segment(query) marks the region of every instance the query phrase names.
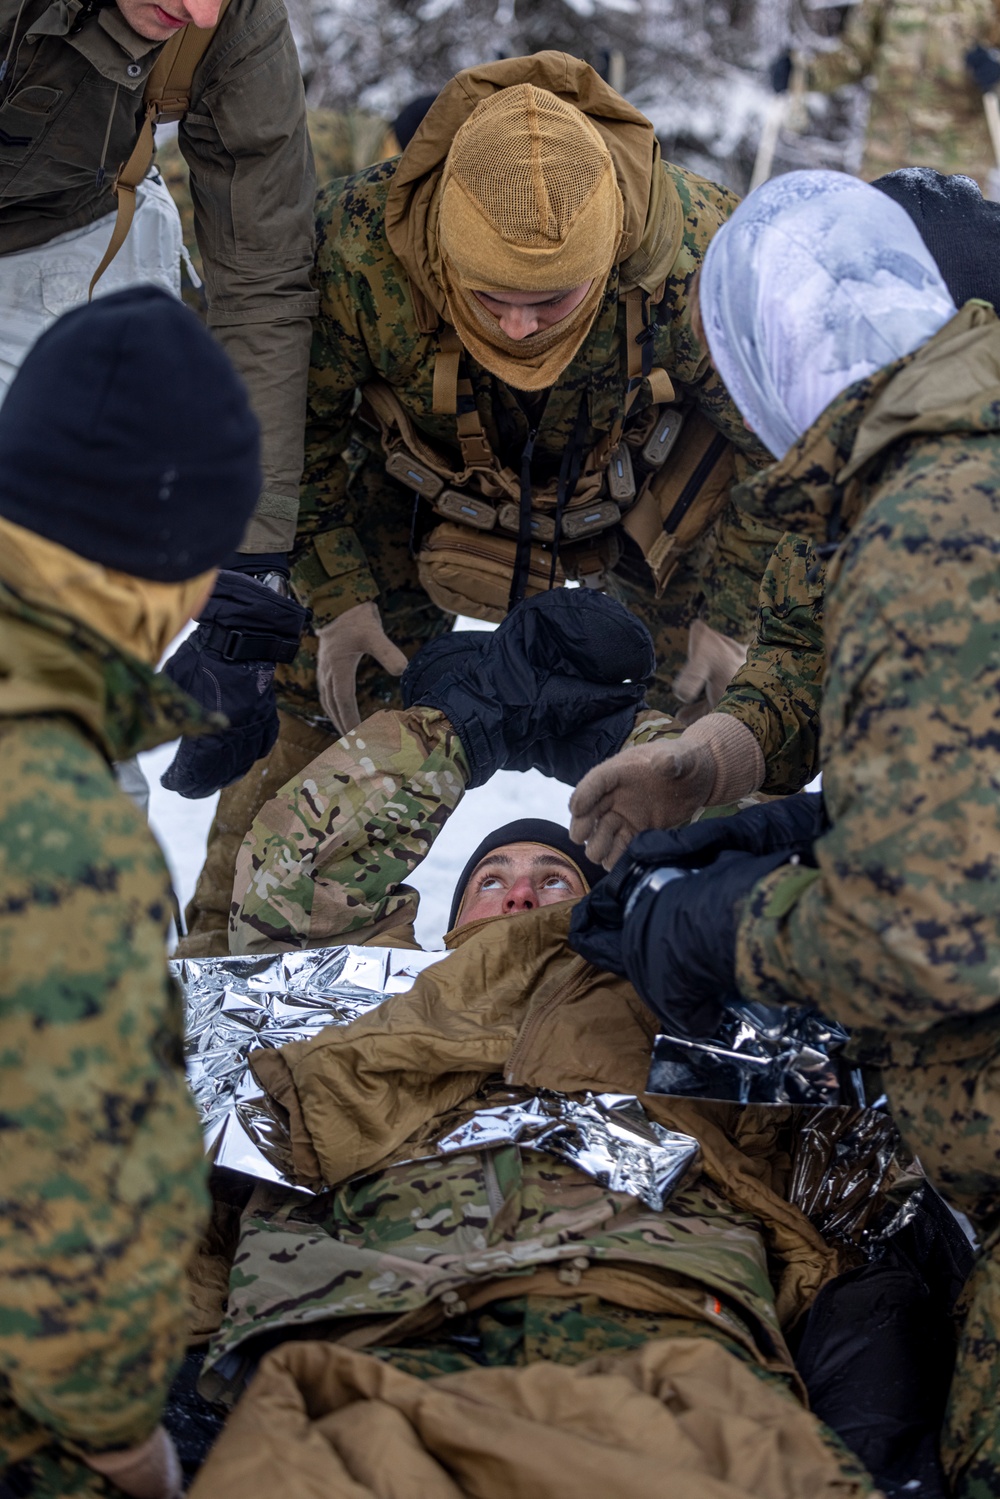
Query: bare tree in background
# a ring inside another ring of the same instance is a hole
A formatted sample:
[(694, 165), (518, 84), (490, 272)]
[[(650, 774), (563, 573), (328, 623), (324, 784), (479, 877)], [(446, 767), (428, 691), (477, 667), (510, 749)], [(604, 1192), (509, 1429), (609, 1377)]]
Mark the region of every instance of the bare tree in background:
[[(584, 58), (608, 77), (609, 67), (624, 67), (624, 92), (655, 123), (666, 156), (742, 191), (747, 187), (768, 99), (767, 65), (789, 43), (814, 50), (833, 43), (847, 8), (816, 0), (289, 0), (310, 105), (343, 110), (362, 108), (390, 118), (415, 94), (437, 91), (459, 68), (554, 47)], [(866, 110), (864, 89), (854, 89), (832, 99), (810, 96), (794, 108), (779, 141), (775, 170), (818, 165), (856, 169)]]

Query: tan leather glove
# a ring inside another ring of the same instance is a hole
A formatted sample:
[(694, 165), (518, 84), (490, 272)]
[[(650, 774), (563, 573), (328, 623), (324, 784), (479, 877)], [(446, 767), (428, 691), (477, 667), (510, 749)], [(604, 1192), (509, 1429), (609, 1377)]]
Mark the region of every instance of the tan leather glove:
[(640, 831), (675, 827), (686, 822), (702, 807), (735, 801), (759, 788), (765, 776), (765, 761), (754, 734), (741, 722), (727, 713), (717, 713), (700, 719), (678, 737), (626, 748), (589, 772), (578, 785), (569, 804), (573, 815), (569, 834), (575, 842), (586, 844), (589, 858), (610, 868)]
[(353, 606), (336, 619), (318, 630), (317, 681), (318, 694), (324, 714), (334, 723), (341, 734), (356, 728), (360, 721), (356, 692), (356, 679), (359, 662), (364, 654), (372, 655), (386, 671), (398, 677), (407, 666), (407, 658), (384, 632), (378, 608), (373, 600)]
[[(673, 691), (683, 703), (700, 707), (703, 712), (713, 710), (717, 707), (731, 680), (746, 661), (748, 647), (714, 630), (700, 620), (695, 620), (690, 627), (688, 661), (673, 683)], [(688, 721), (695, 721), (689, 714)], [(704, 705), (698, 701), (704, 697)]]
[(160, 1426), (146, 1442), (130, 1449), (88, 1456), (83, 1459), (90, 1468), (108, 1479), (132, 1499), (179, 1499), (183, 1492), (183, 1475), (174, 1444), (164, 1427)]

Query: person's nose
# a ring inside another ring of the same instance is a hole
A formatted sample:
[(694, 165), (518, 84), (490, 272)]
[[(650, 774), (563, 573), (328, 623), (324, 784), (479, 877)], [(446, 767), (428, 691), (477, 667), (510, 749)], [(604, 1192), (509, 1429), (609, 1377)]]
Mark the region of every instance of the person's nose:
[(499, 320), (502, 331), (509, 337), (515, 340), (520, 340), (529, 336), (537, 331), (539, 327), (539, 321), (537, 315), (531, 307), (508, 307)]
[(216, 25), (220, 13), (222, 0), (184, 0), (183, 9), (190, 23), (197, 28), (209, 28)]
[(509, 913), (532, 910), (538, 908), (539, 904), (537, 893), (530, 878), (526, 876), (522, 876), (511, 885), (504, 899), (503, 909), (505, 913)]

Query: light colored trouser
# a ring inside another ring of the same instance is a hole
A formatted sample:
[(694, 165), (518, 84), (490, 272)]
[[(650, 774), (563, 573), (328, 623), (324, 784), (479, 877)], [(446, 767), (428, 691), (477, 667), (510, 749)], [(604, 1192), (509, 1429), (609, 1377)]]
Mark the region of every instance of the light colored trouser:
[[(91, 278), (110, 241), (116, 217), (111, 213), (91, 225), (62, 234), (44, 244), (0, 258), (0, 404), (5, 397), (18, 369), (38, 337), (63, 313), (86, 302)], [(183, 237), (178, 211), (162, 180), (158, 175), (147, 177), (138, 189), (136, 209), (129, 236), (95, 288), (95, 298), (140, 283), (152, 283), (179, 297)], [(119, 783), (143, 813), (148, 810), (149, 786), (136, 758), (119, 766)]]
[[(67, 232), (37, 247), (0, 257), (0, 399), (1, 403), (20, 365), (37, 338), (59, 315), (87, 301), (90, 280), (110, 241), (116, 217), (111, 214), (84, 228)], [(138, 188), (136, 210), (129, 236), (95, 288), (95, 298), (140, 283), (153, 283), (179, 297), (183, 237), (179, 216), (168, 190), (158, 176), (150, 176)]]

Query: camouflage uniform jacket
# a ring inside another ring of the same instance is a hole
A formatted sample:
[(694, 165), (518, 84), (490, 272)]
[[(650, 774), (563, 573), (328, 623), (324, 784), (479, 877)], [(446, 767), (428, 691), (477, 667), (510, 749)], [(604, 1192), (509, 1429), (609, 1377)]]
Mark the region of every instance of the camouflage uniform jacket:
[(4, 1143), (0, 1163), (0, 1470), (57, 1441), (86, 1453), (141, 1442), (153, 1431), (185, 1342), (183, 1268), (201, 1230), (207, 1203), (200, 1126), (184, 1077), (180, 999), (166, 972), (165, 945), (171, 907), (170, 882), (162, 856), (140, 815), (116, 785), (110, 762), (192, 729), (193, 705), (168, 682), (67, 616), (36, 610), (0, 586), (0, 1089)]
[(997, 45), (1000, 40), (1000, 18), (993, 0), (862, 0), (851, 8), (839, 47), (804, 60), (807, 87), (825, 92), (872, 77), (874, 85), (862, 173), (869, 180), (900, 167), (919, 166), (976, 177), (985, 189), (989, 170), (996, 166), (980, 94), (966, 70), (964, 56), (974, 45)]
[[(378, 377), (391, 387), (421, 434), (462, 467), (455, 416), (433, 413), (433, 374), (443, 332), (421, 333), (406, 272), (387, 242), (384, 210), (396, 163), (388, 161), (331, 186), (319, 198), (317, 268), (320, 309), (314, 332), (297, 558), (293, 574), (299, 595), (311, 605), (319, 625), (379, 593), (356, 529), (355, 501), (343, 453), (349, 444), (357, 388)], [(688, 293), (709, 240), (737, 204), (732, 193), (679, 168), (663, 164), (669, 189), (679, 196), (682, 221), (680, 245), (655, 312), (653, 362), (668, 372), (681, 398), (690, 397), (741, 452), (761, 456), (695, 336), (690, 323)], [(543, 484), (555, 475), (574, 430), (582, 392), (587, 391), (589, 421), (582, 442), (587, 450), (611, 430), (623, 410), (626, 391), (625, 309), (620, 301), (617, 269), (609, 278), (603, 304), (582, 347), (550, 393), (538, 427), (532, 471)], [(512, 392), (469, 357), (464, 361), (487, 438), (500, 459), (518, 469), (529, 431), (528, 419)], [(359, 428), (368, 463), (383, 464), (379, 445), (369, 428)], [(628, 420), (635, 423), (649, 407), (649, 388), (644, 386)]]
[[(191, 108), (180, 125), (179, 140), (194, 182), (196, 228), (205, 272), (209, 322), (245, 380), (263, 431), (264, 490), (245, 542), (250, 550), (288, 549), (294, 534), (300, 473), (310, 317), (316, 307), (312, 284), (314, 178), (298, 60), (282, 0), (232, 0), (194, 77)], [(82, 0), (0, 0), (0, 54), (9, 57), (0, 106), (0, 254), (25, 250), (114, 212), (113, 180), (118, 165), (129, 158), (143, 119), (143, 91), (161, 46), (134, 33), (115, 4), (96, 9), (76, 31)]]
[[(825, 602), (816, 583), (795, 598), (809, 559), (800, 537), (785, 547), (786, 562), (771, 571), (775, 592), (763, 621), (771, 639), (737, 676), (720, 707), (741, 717), (780, 764), (785, 741), (806, 743), (805, 760), (814, 754), (818, 711), (824, 791), (833, 828), (816, 845), (819, 868), (778, 870), (756, 887), (738, 932), (737, 977), (743, 993), (779, 1001), (807, 1000), (851, 1027), (920, 1032), (945, 1021), (991, 1010), (999, 1002), (1000, 910), (995, 891), (1000, 843), (1000, 499), (1000, 323), (991, 309), (973, 301), (918, 352), (845, 393), (770, 474), (786, 498), (789, 525), (812, 532), (825, 512), (835, 536), (849, 532), (829, 566)], [(803, 704), (795, 704), (798, 662), (805, 657)], [(817, 666), (816, 627), (822, 612), (824, 665)], [(793, 583), (790, 596), (781, 597), (782, 566)]]
[[(660, 1317), (678, 1317), (725, 1336), (763, 1366), (791, 1372), (792, 1366), (779, 1325), (759, 1222), (697, 1173), (657, 1212), (625, 1193), (611, 1191), (556, 1157), (507, 1146), (441, 1157), (414, 1148), (413, 1157), (313, 1198), (285, 1190), (259, 1190), (245, 1214), (231, 1276), (227, 1317), (210, 1353), (210, 1365), (254, 1338), (273, 1342), (278, 1331), (337, 1339), (350, 1331), (352, 1347), (391, 1344), (448, 1327), (452, 1319), (501, 1299), (530, 1296), (586, 1296)], [(483, 1107), (499, 1101), (499, 1091), (483, 1093)], [(455, 1122), (471, 1116), (468, 1108), (455, 1115)]]

